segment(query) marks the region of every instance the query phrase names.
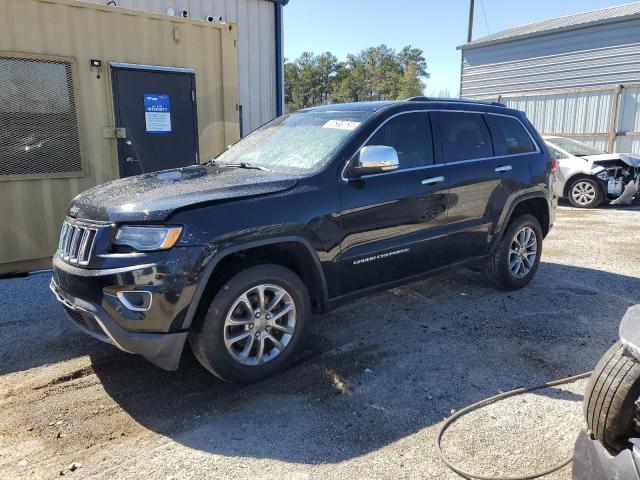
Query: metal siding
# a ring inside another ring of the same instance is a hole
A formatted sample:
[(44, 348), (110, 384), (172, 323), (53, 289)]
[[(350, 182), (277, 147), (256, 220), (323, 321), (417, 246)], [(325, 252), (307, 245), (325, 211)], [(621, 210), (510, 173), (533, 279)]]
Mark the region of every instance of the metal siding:
[(627, 131), (640, 132), (640, 88), (629, 88), (622, 91), (618, 124), (618, 131)]
[(519, 37), (544, 33), (554, 30), (572, 28), (577, 28), (593, 23), (612, 21), (619, 21), (627, 17), (636, 16), (640, 14), (640, 2), (600, 9), (592, 11), (559, 17), (506, 29), (475, 40), (463, 47), (467, 48), (489, 42), (506, 41)]
[[(463, 49), (461, 97), (500, 100), (508, 106), (524, 111), (537, 129), (543, 134), (562, 134), (605, 150), (611, 147), (617, 151), (640, 153), (640, 99), (640, 19), (635, 18), (602, 25), (591, 26), (569, 31), (555, 32), (524, 39), (513, 39), (495, 44)], [(611, 124), (615, 112), (613, 99), (617, 98), (616, 85), (626, 85), (621, 91), (616, 125)]]
[[(0, 16), (0, 52), (17, 52), (36, 55), (54, 55), (70, 59), (75, 65), (74, 77), (81, 140), (86, 176), (75, 178), (0, 181), (0, 203), (3, 207), (0, 228), (0, 273), (50, 265), (49, 258), (55, 249), (60, 226), (68, 203), (75, 195), (92, 186), (117, 177), (115, 139), (103, 137), (103, 127), (114, 127), (109, 61), (195, 68), (196, 74), (201, 159), (218, 153), (238, 138), (238, 120), (235, 105), (238, 92), (237, 52), (233, 44), (236, 37), (235, 25), (215, 25), (65, 0), (3, 0), (4, 14)], [(89, 66), (90, 58), (101, 58), (103, 65), (100, 80)], [(181, 31), (181, 41), (174, 41), (174, 28)]]
[[(640, 87), (635, 86), (628, 88), (624, 88), (621, 94), (617, 128), (617, 132), (640, 132)], [(623, 136), (616, 137), (615, 147), (616, 151), (640, 154), (640, 136), (636, 135)]]
[[(276, 97), (275, 78), (276, 74), (275, 53), (275, 8), (273, 2), (262, 0), (118, 0), (118, 6), (164, 14), (170, 6), (178, 11), (187, 10), (192, 19), (204, 19), (207, 15), (222, 16), (224, 20), (238, 24), (239, 99), (243, 107), (243, 122), (245, 134), (276, 117)], [(100, 0), (83, 0), (105, 5), (106, 1)]]
[(640, 137), (636, 136), (625, 136), (617, 139), (616, 146), (616, 151), (628, 153), (640, 154)]
[(538, 131), (542, 133), (584, 133), (601, 132), (605, 136), (609, 129), (610, 118), (611, 96), (610, 91), (596, 91), (594, 92), (582, 92), (559, 95), (541, 95), (505, 98), (501, 101), (508, 106), (525, 112)]
[(635, 82), (640, 79), (640, 18), (612, 24), (595, 26), (567, 32), (553, 33), (530, 39), (515, 40), (505, 43), (463, 50), (463, 62), (461, 88), (461, 96), (473, 98), (493, 95), (577, 87)]

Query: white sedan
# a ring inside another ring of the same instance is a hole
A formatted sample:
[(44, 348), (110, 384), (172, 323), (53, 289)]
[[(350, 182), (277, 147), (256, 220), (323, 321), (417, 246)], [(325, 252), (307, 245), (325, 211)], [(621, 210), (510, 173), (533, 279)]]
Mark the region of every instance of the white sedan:
[(638, 193), (640, 178), (640, 156), (619, 153), (609, 154), (578, 141), (568, 138), (556, 136), (543, 136), (551, 155), (559, 162), (558, 180), (555, 185), (556, 194), (562, 198), (568, 198), (572, 205), (579, 208), (595, 208), (606, 200), (611, 200), (611, 204), (630, 204)]

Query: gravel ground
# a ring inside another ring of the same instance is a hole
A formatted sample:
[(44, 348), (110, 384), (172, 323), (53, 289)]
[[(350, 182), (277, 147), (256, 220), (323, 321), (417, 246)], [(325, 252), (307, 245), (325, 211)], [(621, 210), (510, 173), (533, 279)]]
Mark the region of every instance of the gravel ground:
[[(265, 479), (456, 478), (439, 460), (433, 444), (440, 424), (451, 412), (496, 393), (590, 370), (617, 336), (617, 326), (627, 307), (640, 301), (640, 246), (637, 240), (640, 227), (640, 208), (584, 210), (562, 207), (555, 227), (546, 242), (540, 271), (531, 285), (523, 291), (508, 294), (486, 287), (478, 273), (462, 271), (399, 288), (348, 305), (315, 320), (309, 345), (293, 367), (275, 378), (247, 387), (228, 386), (208, 375), (189, 354), (185, 356), (178, 372), (167, 372), (82, 334), (69, 324), (48, 289), (48, 274), (0, 282), (0, 478), (58, 478), (61, 474), (76, 478), (231, 478), (260, 477)], [(581, 424), (581, 403), (584, 380), (561, 388), (543, 390), (495, 404), (458, 421), (444, 438), (448, 456), (478, 474), (518, 474), (547, 467), (569, 453)], [(569, 466), (550, 478), (569, 479)], [(82, 465), (73, 471), (68, 468), (74, 461)]]

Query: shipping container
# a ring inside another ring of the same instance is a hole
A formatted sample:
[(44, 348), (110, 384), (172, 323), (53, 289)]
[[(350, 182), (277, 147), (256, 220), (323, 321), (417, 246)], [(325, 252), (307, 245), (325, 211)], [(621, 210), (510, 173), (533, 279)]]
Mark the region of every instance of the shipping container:
[(282, 8), (289, 0), (118, 0), (112, 3), (105, 0), (85, 0), (103, 4), (109, 3), (121, 7), (177, 16), (185, 15), (192, 19), (216, 22), (225, 21), (237, 24), (239, 80), (239, 96), (241, 108), (242, 128), (244, 135), (282, 114), (283, 101), (282, 84), (283, 69), (282, 38)]
[(47, 268), (57, 245), (60, 226), (68, 203), (75, 195), (92, 186), (124, 176), (162, 168), (173, 161), (177, 166), (205, 162), (239, 139), (237, 25), (227, 22), (213, 23), (70, 0), (3, 0), (0, 18), (0, 201), (2, 216), (0, 227), (0, 274)]

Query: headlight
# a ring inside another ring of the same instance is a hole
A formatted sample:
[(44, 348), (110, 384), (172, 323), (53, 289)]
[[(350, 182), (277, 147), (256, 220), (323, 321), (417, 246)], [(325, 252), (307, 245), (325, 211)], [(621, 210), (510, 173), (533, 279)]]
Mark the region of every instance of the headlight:
[(136, 250), (143, 251), (165, 250), (173, 247), (177, 241), (182, 230), (182, 227), (130, 226), (123, 226), (117, 231), (114, 242), (116, 245), (128, 246)]

